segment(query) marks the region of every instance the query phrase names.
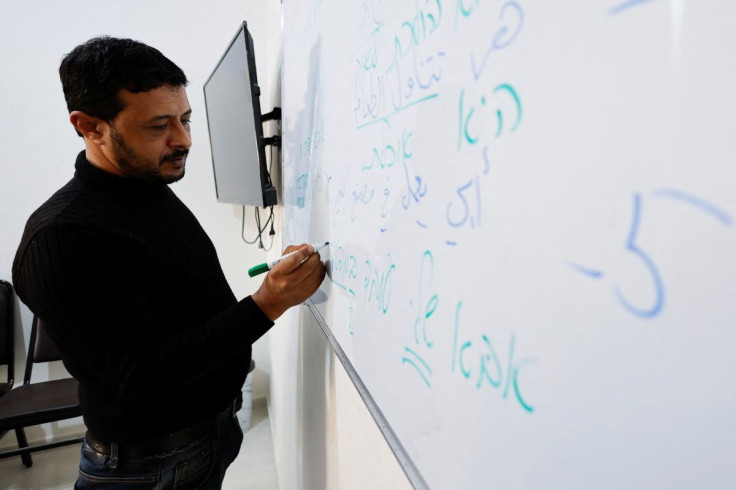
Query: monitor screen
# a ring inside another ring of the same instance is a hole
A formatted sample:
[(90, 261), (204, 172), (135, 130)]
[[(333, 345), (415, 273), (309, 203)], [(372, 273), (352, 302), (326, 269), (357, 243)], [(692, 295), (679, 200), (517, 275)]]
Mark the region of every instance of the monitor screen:
[(204, 95), (211, 148), (217, 198), (218, 202), (260, 206), (276, 205), (276, 192), (271, 182), (266, 163), (261, 112), (252, 37), (248, 31), (246, 22), (244, 22), (204, 86)]

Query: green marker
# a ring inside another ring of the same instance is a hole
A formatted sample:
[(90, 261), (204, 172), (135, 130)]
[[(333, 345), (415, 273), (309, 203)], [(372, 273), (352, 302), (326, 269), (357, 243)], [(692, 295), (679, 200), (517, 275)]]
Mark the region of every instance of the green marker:
[[(285, 259), (300, 251), (301, 250), (296, 250), (271, 261), (264, 263), (251, 267), (248, 271), (249, 276), (253, 277), (266, 272)], [(317, 244), (312, 244), (315, 253), (330, 244), (328, 242)]]

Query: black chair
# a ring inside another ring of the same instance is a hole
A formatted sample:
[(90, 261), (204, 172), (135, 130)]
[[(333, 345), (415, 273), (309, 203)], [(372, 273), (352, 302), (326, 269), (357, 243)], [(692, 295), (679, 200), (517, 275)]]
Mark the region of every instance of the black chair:
[(13, 286), (8, 282), (0, 279), (0, 366), (7, 365), (7, 382), (0, 382), (0, 398), (11, 389), (14, 383), (14, 321)]
[(34, 315), (23, 384), (11, 390), (0, 398), (0, 435), (14, 429), (18, 440), (19, 449), (9, 450), (0, 453), (0, 459), (21, 455), (24, 465), (29, 467), (33, 464), (29, 453), (82, 442), (85, 437), (76, 437), (29, 446), (24, 431), (26, 427), (82, 416), (82, 412), (78, 397), (78, 382), (72, 378), (67, 378), (35, 383), (30, 383), (33, 364), (61, 360), (61, 354), (46, 333), (43, 320)]
[[(8, 281), (0, 280), (0, 366), (6, 365), (7, 375), (7, 381), (0, 383), (0, 398), (12, 389), (14, 381), (14, 291), (12, 286)], [(25, 434), (17, 432), (16, 437), (25, 439)], [(5, 430), (0, 432), (0, 439), (9, 431)], [(26, 463), (28, 456), (23, 456), (23, 462)]]

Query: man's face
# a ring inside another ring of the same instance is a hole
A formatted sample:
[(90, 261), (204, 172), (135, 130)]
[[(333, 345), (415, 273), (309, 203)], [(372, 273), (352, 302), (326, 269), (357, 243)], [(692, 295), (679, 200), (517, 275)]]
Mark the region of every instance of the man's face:
[(111, 155), (108, 156), (119, 172), (124, 176), (146, 181), (171, 183), (179, 180), (184, 176), (186, 159), (191, 145), (190, 120), (191, 110), (184, 87), (174, 87), (169, 84), (146, 92), (132, 93), (122, 88), (119, 96), (125, 107), (110, 124), (109, 140)]

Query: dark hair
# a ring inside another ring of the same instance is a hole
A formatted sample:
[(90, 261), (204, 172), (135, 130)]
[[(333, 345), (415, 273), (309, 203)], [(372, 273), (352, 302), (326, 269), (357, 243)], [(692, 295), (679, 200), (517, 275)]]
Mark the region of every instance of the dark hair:
[(131, 92), (145, 92), (167, 84), (175, 86), (186, 86), (188, 82), (183, 71), (159, 51), (138, 41), (102, 36), (90, 40), (76, 47), (64, 57), (59, 68), (59, 73), (65, 98), (69, 112), (78, 110), (108, 122), (112, 121), (124, 107), (119, 97), (119, 91), (124, 88)]

